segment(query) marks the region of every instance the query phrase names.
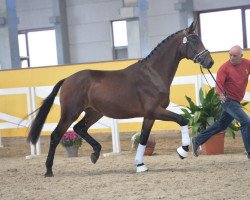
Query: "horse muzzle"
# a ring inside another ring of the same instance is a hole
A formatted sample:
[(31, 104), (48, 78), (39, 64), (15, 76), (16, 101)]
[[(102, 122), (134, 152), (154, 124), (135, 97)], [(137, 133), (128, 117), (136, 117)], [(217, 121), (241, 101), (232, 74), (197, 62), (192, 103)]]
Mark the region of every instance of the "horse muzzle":
[(209, 51), (205, 49), (205, 50), (202, 51), (196, 55), (195, 56), (193, 59), (193, 60), (195, 63), (199, 63), (201, 64), (203, 68), (211, 68), (213, 66), (214, 62), (214, 61), (211, 56)]
[(201, 64), (203, 68), (208, 68), (208, 69), (212, 67), (214, 63), (213, 59), (209, 59), (209, 62), (208, 60), (204, 60), (204, 61), (199, 64)]

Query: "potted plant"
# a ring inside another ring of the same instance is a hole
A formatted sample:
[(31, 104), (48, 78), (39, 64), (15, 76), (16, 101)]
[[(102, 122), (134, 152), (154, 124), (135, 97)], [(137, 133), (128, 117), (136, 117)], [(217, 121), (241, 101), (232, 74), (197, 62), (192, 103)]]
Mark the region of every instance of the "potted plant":
[[(146, 146), (145, 150), (144, 155), (149, 155), (150, 157), (153, 153), (155, 148), (156, 142), (153, 136), (149, 136)], [(138, 146), (140, 142), (140, 133), (138, 133), (140, 132), (136, 133), (131, 137), (132, 145), (132, 149), (137, 149)]]
[[(205, 130), (209, 126), (213, 124), (220, 116), (222, 109), (219, 100), (218, 95), (215, 91), (215, 88), (211, 88), (208, 92), (204, 92), (203, 89), (200, 89), (199, 94), (200, 105), (196, 105), (189, 96), (185, 96), (185, 97), (189, 105), (185, 108), (181, 108), (184, 114), (183, 113), (184, 118), (188, 120), (188, 124), (191, 129), (192, 135), (195, 136)], [(231, 137), (235, 138), (235, 133), (240, 130), (240, 124), (234, 120), (230, 125), (224, 132), (217, 134), (211, 137), (207, 142), (202, 145), (202, 154), (219, 154), (224, 153), (224, 140), (225, 132), (229, 134)], [(206, 146), (211, 144), (216, 146), (210, 148)], [(220, 138), (222, 144), (218, 144), (218, 139), (216, 138)], [(245, 106), (249, 102), (245, 102), (240, 105)], [(209, 152), (210, 149), (213, 152)], [(215, 151), (218, 150), (218, 152)]]
[(72, 131), (67, 131), (63, 136), (61, 139), (61, 143), (63, 147), (65, 147), (69, 158), (70, 157), (77, 157), (78, 155), (78, 150), (79, 148), (82, 144), (82, 139), (76, 132)]

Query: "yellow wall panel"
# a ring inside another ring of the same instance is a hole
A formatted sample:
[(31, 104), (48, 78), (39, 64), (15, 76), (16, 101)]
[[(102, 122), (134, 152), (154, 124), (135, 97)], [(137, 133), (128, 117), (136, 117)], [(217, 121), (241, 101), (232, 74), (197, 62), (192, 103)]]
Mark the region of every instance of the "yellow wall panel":
[(0, 95), (0, 103), (1, 101), (0, 107), (0, 111), (3, 113), (10, 115), (16, 116), (22, 118), (23, 118), (28, 115), (27, 106), (27, 100), (26, 95), (20, 94), (17, 94), (13, 95)]
[(138, 61), (136, 60), (127, 60), (129, 61), (106, 62), (79, 64), (61, 66), (43, 67), (21, 69), (7, 70), (2, 70), (0, 74), (0, 88), (14, 88), (18, 87), (37, 86), (47, 86), (56, 84), (60, 80), (67, 77), (72, 74), (78, 71), (86, 69), (110, 70), (116, 70), (124, 68)]
[[(194, 99), (196, 98), (195, 91), (195, 86), (192, 84), (188, 84), (184, 85), (175, 85), (171, 86), (170, 101), (176, 104), (181, 105), (187, 105), (187, 102), (185, 96), (189, 96), (190, 98)], [(183, 92), (184, 91), (186, 92)]]

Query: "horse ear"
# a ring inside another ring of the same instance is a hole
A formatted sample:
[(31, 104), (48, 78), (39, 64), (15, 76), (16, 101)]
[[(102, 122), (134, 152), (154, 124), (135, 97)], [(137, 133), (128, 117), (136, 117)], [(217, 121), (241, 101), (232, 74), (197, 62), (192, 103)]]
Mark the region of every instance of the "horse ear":
[(193, 21), (191, 25), (189, 27), (189, 33), (190, 33), (194, 32), (197, 24), (197, 21)]

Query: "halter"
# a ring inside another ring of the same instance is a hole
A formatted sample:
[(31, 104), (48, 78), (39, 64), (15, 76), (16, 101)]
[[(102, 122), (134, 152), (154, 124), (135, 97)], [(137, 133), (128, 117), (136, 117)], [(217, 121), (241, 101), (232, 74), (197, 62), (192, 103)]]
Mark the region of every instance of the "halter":
[(205, 49), (202, 51), (198, 53), (194, 47), (194, 46), (190, 41), (189, 43), (188, 38), (191, 36), (195, 36), (199, 38), (197, 39), (200, 39), (198, 35), (194, 34), (190, 34), (184, 37), (183, 38), (183, 44), (187, 45), (186, 52), (187, 55), (187, 52), (189, 46), (191, 49), (195, 54), (194, 58), (193, 59), (194, 63), (199, 63), (201, 62), (201, 58), (205, 55), (209, 53), (210, 52), (206, 49)]

